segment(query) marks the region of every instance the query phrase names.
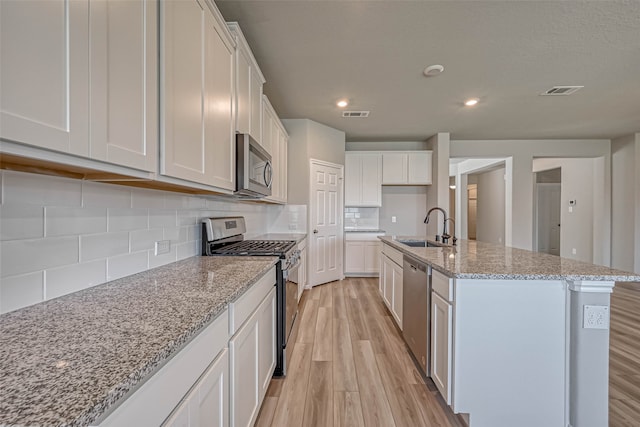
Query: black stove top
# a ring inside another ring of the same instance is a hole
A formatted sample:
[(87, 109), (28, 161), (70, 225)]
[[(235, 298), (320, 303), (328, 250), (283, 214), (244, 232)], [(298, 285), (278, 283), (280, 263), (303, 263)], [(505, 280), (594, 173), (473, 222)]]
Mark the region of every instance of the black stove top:
[(211, 254), (220, 255), (261, 255), (265, 256), (269, 255), (276, 256), (283, 256), (296, 246), (296, 241), (276, 240), (245, 240), (243, 241), (229, 244), (218, 247), (214, 244), (211, 243)]

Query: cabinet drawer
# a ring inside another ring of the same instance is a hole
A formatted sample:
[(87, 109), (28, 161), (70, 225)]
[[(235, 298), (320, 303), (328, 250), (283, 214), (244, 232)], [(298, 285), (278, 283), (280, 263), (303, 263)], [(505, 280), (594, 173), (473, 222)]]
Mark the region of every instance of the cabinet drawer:
[(385, 244), (384, 243), (382, 252), (389, 258), (398, 265), (401, 266), (403, 265), (403, 253), (398, 250), (394, 248), (387, 244)]
[(441, 273), (433, 269), (432, 272), (432, 289), (445, 300), (449, 302), (453, 302), (453, 280)]
[(256, 309), (260, 303), (272, 289), (276, 282), (276, 267), (274, 266), (237, 300), (229, 304), (229, 335), (233, 335)]

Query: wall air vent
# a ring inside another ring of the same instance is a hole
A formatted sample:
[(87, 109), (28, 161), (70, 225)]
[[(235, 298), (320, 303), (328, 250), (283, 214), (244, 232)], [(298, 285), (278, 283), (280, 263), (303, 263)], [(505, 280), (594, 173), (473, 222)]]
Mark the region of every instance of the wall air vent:
[(551, 96), (570, 95), (574, 93), (585, 86), (555, 86), (539, 95), (544, 96)]
[(343, 111), (342, 113), (342, 117), (351, 118), (365, 118), (369, 116), (370, 111)]

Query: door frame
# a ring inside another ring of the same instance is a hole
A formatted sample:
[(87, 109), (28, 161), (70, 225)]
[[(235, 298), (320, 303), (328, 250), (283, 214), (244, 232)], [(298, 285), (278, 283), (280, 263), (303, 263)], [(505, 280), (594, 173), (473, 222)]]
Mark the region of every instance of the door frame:
[[(534, 210), (533, 223), (533, 228), (532, 249), (535, 253), (539, 251), (539, 247), (538, 243), (539, 235), (539, 189), (542, 187), (559, 187), (562, 195), (562, 183), (542, 183), (534, 182), (533, 201)], [(559, 249), (561, 254), (562, 236), (562, 230), (561, 228), (559, 238)], [(561, 221), (562, 215), (562, 199), (561, 197), (560, 207)]]
[[(317, 159), (309, 158), (309, 175), (308, 192), (309, 196), (308, 215), (308, 228), (307, 232), (309, 237), (307, 263), (313, 262), (317, 250), (313, 236), (312, 212), (314, 200), (312, 192), (313, 186), (312, 165), (325, 166), (335, 168), (340, 170), (339, 186), (341, 190), (341, 196), (338, 200), (336, 216), (338, 225), (338, 234), (337, 236), (339, 241), (337, 246), (339, 253), (337, 256), (339, 279), (344, 279), (344, 208), (344, 165)], [(309, 289), (316, 285), (316, 279), (313, 268), (307, 268), (307, 283), (306, 288)]]

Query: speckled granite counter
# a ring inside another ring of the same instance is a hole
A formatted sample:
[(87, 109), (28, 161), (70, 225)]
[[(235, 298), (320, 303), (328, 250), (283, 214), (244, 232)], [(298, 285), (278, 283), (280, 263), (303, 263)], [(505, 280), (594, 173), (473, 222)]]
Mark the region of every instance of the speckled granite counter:
[(296, 241), (296, 243), (300, 243), (302, 241), (307, 237), (307, 233), (270, 233), (266, 234), (260, 235), (253, 239), (260, 240), (285, 240)]
[(227, 304), (240, 296), (278, 261), (276, 257), (194, 257), (9, 313), (0, 315), (0, 425), (23, 426), (86, 426), (110, 409), (114, 404), (170, 358), (227, 308)]
[(598, 281), (640, 281), (640, 275), (547, 254), (486, 243), (459, 239), (456, 246), (434, 247), (408, 247), (397, 240), (428, 240), (433, 243), (442, 244), (431, 241), (423, 236), (380, 236), (382, 241), (411, 256), (430, 265), (435, 269), (451, 277), (469, 279), (551, 280)]
[(358, 229), (350, 228), (346, 228), (344, 229), (345, 233), (385, 233), (385, 230), (377, 229)]

